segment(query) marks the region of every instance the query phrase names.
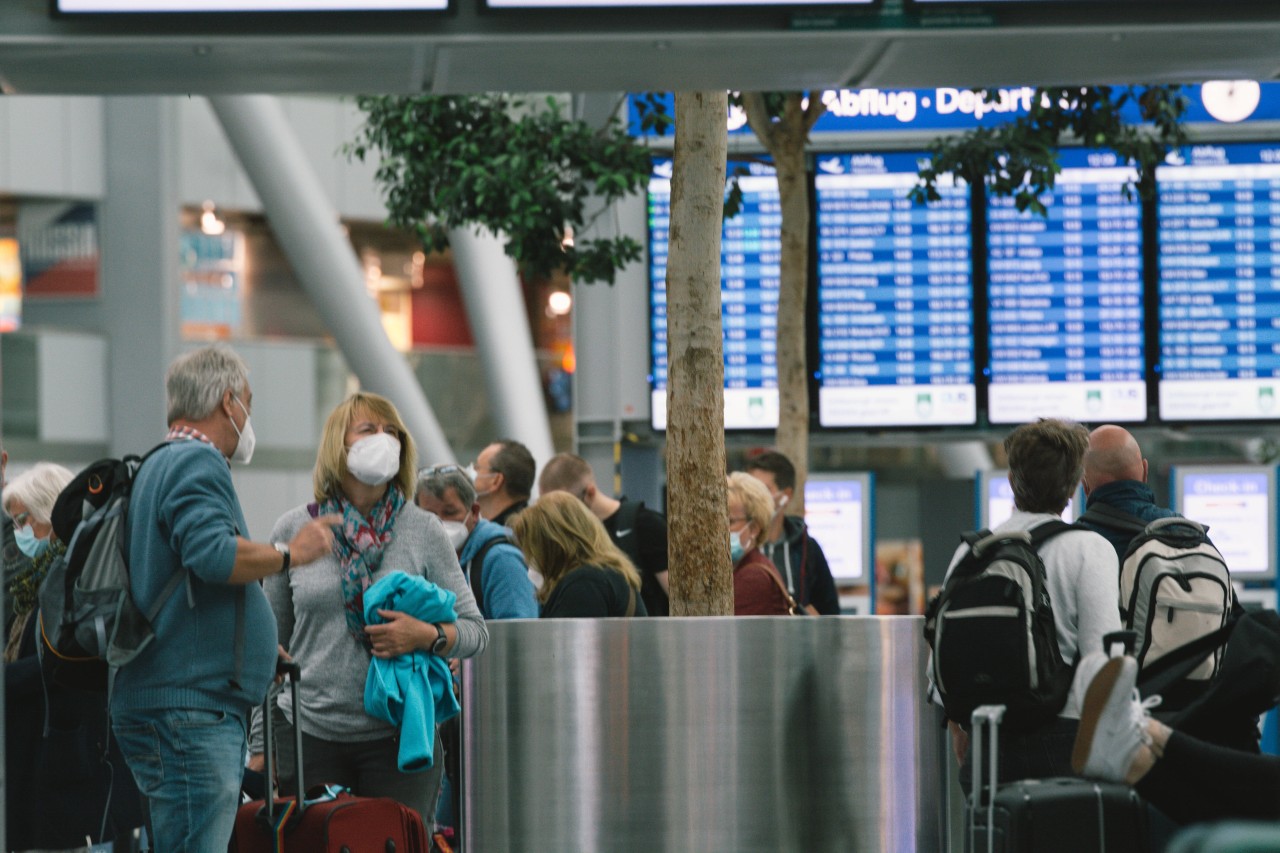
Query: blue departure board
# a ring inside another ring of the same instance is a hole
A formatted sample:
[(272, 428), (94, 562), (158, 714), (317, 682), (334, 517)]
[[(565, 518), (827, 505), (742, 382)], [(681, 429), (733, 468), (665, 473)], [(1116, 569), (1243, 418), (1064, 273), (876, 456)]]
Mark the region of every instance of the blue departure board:
[(826, 427), (964, 425), (976, 423), (976, 393), (974, 384), (969, 190), (949, 182), (938, 187), (942, 198), (923, 207), (908, 200), (907, 191), (917, 183), (920, 155), (905, 153), (818, 155), (816, 174), (819, 332), (819, 425)]
[(1280, 145), (1197, 145), (1171, 155), (1169, 164), (1158, 169), (1159, 308), (1160, 316), (1159, 417), (1174, 421), (1270, 419), (1277, 416), (1276, 397), (1280, 387)]
[[(738, 179), (744, 197), (739, 215), (724, 222), (721, 249), (721, 288), (725, 379), (725, 426), (729, 429), (772, 429), (778, 426), (778, 402), (776, 357), (777, 306), (780, 280), (781, 214), (777, 183), (773, 168), (765, 163), (728, 163), (730, 174), (739, 166), (750, 173)], [(656, 160), (648, 194), (652, 375), (651, 419), (656, 430), (666, 428), (668, 363), (666, 277), (669, 232), (672, 160)]]
[(1122, 188), (1134, 172), (1111, 152), (1068, 149), (1059, 152), (1060, 171), (1054, 191), (1042, 198), (1049, 216), (1017, 211), (1012, 198), (988, 195), (988, 313), (989, 317), (988, 416), (992, 424), (1024, 423), (1040, 417), (1066, 417), (1086, 421), (1134, 422), (1147, 420), (1145, 369), (1141, 205), (1136, 196), (1126, 200)]

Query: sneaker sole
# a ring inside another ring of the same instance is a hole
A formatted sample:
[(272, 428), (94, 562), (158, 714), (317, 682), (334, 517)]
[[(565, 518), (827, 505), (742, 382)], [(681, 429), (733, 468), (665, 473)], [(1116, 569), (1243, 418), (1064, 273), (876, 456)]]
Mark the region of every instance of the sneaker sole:
[(1098, 724), (1104, 715), (1108, 703), (1112, 698), (1114, 686), (1121, 676), (1126, 660), (1122, 657), (1116, 657), (1107, 661), (1099, 671), (1087, 689), (1083, 702), (1080, 723), (1072, 754), (1071, 765), (1076, 775), (1083, 775), (1097, 730)]

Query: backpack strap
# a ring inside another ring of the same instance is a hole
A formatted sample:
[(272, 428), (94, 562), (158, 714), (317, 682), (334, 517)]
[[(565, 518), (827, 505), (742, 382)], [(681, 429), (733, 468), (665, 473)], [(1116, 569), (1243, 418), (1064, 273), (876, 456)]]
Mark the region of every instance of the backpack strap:
[(1092, 505), (1080, 516), (1079, 521), (1115, 530), (1138, 534), (1145, 532), (1147, 528), (1147, 522), (1135, 515), (1100, 502)]
[(1152, 663), (1141, 668), (1136, 683), (1144, 696), (1159, 694), (1198, 667), (1208, 654), (1228, 641), (1239, 620), (1232, 617), (1219, 629), (1176, 648)]
[(511, 538), (504, 535), (499, 537), (494, 537), (485, 542), (467, 563), (466, 572), (478, 609), (484, 614), (483, 602), (484, 598), (482, 581), (484, 564), (489, 552), (493, 547), (504, 544), (518, 547)]
[(1030, 530), (1030, 543), (1032, 548), (1038, 551), (1041, 546), (1051, 539), (1063, 533), (1081, 529), (1059, 519), (1053, 519), (1037, 525)]

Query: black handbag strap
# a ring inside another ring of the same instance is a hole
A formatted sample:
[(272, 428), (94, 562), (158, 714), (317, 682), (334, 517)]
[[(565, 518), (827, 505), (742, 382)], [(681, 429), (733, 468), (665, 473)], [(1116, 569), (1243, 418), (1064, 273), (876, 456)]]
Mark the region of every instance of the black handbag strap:
[(1137, 678), (1137, 685), (1144, 696), (1159, 694), (1194, 670), (1210, 652), (1227, 642), (1238, 623), (1239, 618), (1230, 618), (1222, 627), (1211, 633), (1176, 648), (1150, 664), (1143, 666)]

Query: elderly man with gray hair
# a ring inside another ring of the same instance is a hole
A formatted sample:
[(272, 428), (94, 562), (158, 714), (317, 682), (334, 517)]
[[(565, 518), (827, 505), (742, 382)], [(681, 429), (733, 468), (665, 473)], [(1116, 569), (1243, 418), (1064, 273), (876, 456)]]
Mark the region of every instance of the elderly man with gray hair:
[(119, 669), (111, 696), (112, 728), (137, 785), (148, 801), (155, 850), (216, 853), (227, 850), (239, 802), (250, 710), (263, 702), (276, 670), (278, 647), (275, 619), (258, 580), (311, 562), (331, 551), (337, 515), (322, 516), (306, 524), (289, 542), (253, 543), (231, 479), (229, 461), (249, 463), (255, 439), (250, 420), (253, 398), (244, 361), (227, 346), (215, 345), (190, 351), (173, 361), (166, 376), (169, 430), (164, 443), (148, 455), (137, 474), (128, 511), (131, 596), (144, 613), (160, 604), (152, 626), (155, 637), (137, 657)]
[(459, 556), (459, 561), (485, 619), (538, 618), (538, 608), (524, 556), (511, 540), (508, 528), (482, 518), (474, 484), (463, 468), (452, 463), (424, 468), (418, 475), (416, 502), (421, 508), (439, 517)]

